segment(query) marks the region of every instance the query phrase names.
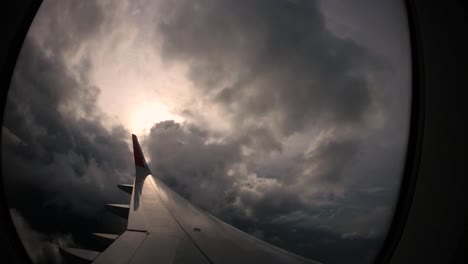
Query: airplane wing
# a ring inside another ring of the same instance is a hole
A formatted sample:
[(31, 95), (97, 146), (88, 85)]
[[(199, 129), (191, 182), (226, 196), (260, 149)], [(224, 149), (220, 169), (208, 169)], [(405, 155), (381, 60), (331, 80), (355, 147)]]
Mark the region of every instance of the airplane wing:
[(102, 252), (70, 248), (60, 248), (60, 251), (66, 255), (71, 255), (84, 262), (100, 264), (105, 263), (172, 263), (176, 264), (183, 263), (207, 264), (218, 263), (319, 263), (283, 250), (251, 236), (225, 223), (213, 216), (197, 208), (173, 191), (151, 173), (139, 144), (136, 136), (132, 135), (136, 175), (133, 185), (119, 184), (119, 188), (131, 194), (131, 201), (129, 205), (107, 204), (109, 210), (123, 217), (128, 217), (127, 230), (120, 235), (95, 234), (113, 242)]

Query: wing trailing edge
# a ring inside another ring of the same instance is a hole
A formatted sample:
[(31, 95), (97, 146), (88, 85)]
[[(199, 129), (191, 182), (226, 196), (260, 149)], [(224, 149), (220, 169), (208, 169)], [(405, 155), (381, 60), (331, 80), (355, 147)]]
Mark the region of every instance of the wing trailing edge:
[(91, 234), (97, 237), (102, 239), (114, 241), (119, 235), (114, 234), (100, 233), (93, 233)]
[(125, 219), (128, 219), (129, 211), (130, 206), (126, 204), (106, 204), (106, 209), (111, 212)]
[(59, 247), (59, 251), (61, 255), (65, 257), (67, 259), (75, 263), (90, 263), (96, 259), (96, 258), (100, 253), (100, 252), (89, 250), (75, 248), (63, 247)]
[(118, 184), (118, 188), (127, 193), (131, 194), (133, 190), (133, 185), (131, 184)]

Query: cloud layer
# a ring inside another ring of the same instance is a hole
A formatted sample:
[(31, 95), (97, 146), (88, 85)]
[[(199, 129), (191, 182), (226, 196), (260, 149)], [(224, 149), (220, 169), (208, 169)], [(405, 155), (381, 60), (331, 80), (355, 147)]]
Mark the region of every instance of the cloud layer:
[[(134, 1), (117, 4), (105, 1), (97, 3), (44, 2), (23, 47), (11, 85), (2, 130), (2, 163), (10, 205), (32, 225), (24, 233), (72, 234), (77, 245), (88, 246), (86, 232), (118, 232), (126, 224), (104, 213), (103, 206), (105, 202), (124, 202), (129, 199), (115, 188), (116, 183), (130, 182), (133, 169), (129, 141), (130, 133), (128, 124), (112, 117), (117, 111), (101, 102), (111, 102), (122, 105), (122, 115), (127, 114), (133, 94), (141, 99), (146, 95), (168, 105), (184, 122), (160, 121), (150, 115), (144, 118), (156, 124), (140, 138), (153, 172), (171, 187), (196, 205), (224, 220), (264, 240), (305, 256), (329, 263), (370, 261), (378, 248), (390, 218), (398, 187), (406, 143), (409, 93), (405, 85), (393, 80), (392, 76), (405, 76), (404, 69), (395, 67), (378, 53), (387, 47), (369, 48), (356, 39), (338, 34), (330, 29), (331, 17), (317, 1), (256, 1), (243, 2), (207, 1)], [(103, 82), (122, 86), (102, 86)], [(30, 253), (39, 259), (42, 254)]]
[[(76, 236), (78, 245), (88, 233), (96, 231), (114, 231), (122, 227), (123, 222), (108, 216), (103, 207), (106, 202), (124, 201), (128, 198), (114, 189), (117, 183), (130, 182), (133, 169), (130, 157), (131, 153), (127, 144), (129, 132), (122, 126), (115, 126), (109, 129), (103, 125), (106, 116), (96, 106), (96, 100), (99, 94), (99, 88), (92, 84), (88, 78), (91, 67), (89, 59), (85, 56), (73, 63), (70, 56), (84, 46), (76, 40), (86, 41), (97, 33), (101, 20), (100, 7), (87, 3), (77, 4), (61, 3), (56, 4), (45, 2), (39, 13), (51, 13), (56, 15), (51, 17), (37, 16), (24, 43), (10, 87), (2, 129), (2, 167), (9, 205), (22, 215), (31, 226), (24, 229), (18, 227), (21, 237), (37, 236), (33, 233), (56, 234), (77, 233), (81, 235)], [(30, 252), (35, 261), (48, 262), (50, 255)], [(77, 10), (86, 11), (90, 19), (81, 21)], [(42, 26), (47, 28), (43, 36)], [(24, 227), (21, 221), (14, 223)], [(73, 23), (79, 19), (82, 24)]]
[(327, 121), (349, 124), (361, 122), (369, 109), (372, 94), (363, 74), (371, 59), (367, 51), (351, 40), (338, 38), (326, 29), (323, 16), (314, 1), (283, 2), (257, 1), (241, 4), (230, 1), (179, 1), (175, 3), (167, 1), (161, 6), (162, 14), (169, 14), (163, 17), (158, 25), (159, 36), (162, 40), (162, 54), (164, 59), (183, 61), (189, 65), (188, 75), (198, 89), (203, 89), (205, 96), (224, 107), (228, 117), (233, 118), (236, 125), (244, 126), (248, 125), (269, 124), (270, 128), (289, 135), (309, 125)]

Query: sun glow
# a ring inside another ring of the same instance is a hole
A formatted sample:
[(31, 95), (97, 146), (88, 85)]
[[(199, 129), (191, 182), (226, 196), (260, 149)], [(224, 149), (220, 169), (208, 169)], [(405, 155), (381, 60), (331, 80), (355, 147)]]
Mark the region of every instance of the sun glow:
[(173, 120), (177, 122), (182, 122), (185, 120), (181, 117), (171, 113), (168, 107), (158, 102), (151, 102), (149, 103), (143, 103), (140, 105), (135, 106), (135, 109), (129, 117), (128, 125), (132, 132), (133, 133), (141, 134), (145, 134), (149, 132), (151, 128), (156, 123), (167, 120)]

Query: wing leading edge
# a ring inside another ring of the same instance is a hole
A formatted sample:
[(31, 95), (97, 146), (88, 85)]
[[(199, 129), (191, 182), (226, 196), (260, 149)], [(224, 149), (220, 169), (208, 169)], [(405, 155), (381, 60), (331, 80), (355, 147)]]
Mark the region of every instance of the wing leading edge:
[(91, 253), (92, 259), (88, 258), (93, 263), (172, 263), (176, 264), (185, 263), (205, 264), (216, 263), (319, 263), (283, 250), (253, 237), (225, 223), (213, 216), (197, 208), (172, 190), (152, 174), (147, 164), (136, 136), (132, 135), (135, 165), (135, 177), (133, 186), (129, 185), (118, 185), (122, 190), (131, 193), (131, 201), (128, 210), (128, 217), (127, 230), (115, 239), (106, 250), (96, 256), (96, 253)]

